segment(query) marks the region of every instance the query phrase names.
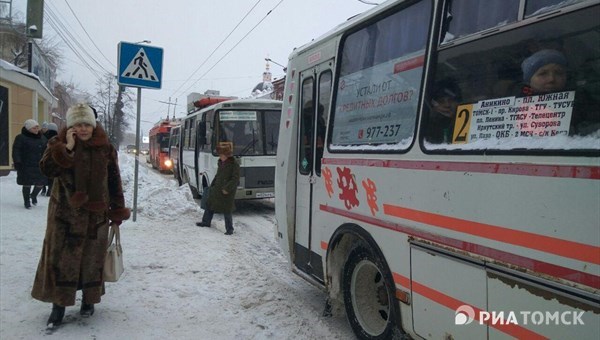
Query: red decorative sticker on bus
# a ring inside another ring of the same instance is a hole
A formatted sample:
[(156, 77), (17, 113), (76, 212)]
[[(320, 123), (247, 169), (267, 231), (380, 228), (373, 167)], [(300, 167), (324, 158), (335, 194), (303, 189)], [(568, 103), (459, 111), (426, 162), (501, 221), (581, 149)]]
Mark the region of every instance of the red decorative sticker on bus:
[(338, 174), (338, 178), (337, 182), (338, 186), (341, 190), (341, 192), (339, 195), (340, 200), (343, 200), (345, 206), (349, 211), (352, 207), (356, 207), (360, 204), (358, 200), (357, 195), (358, 188), (355, 180), (350, 168), (345, 167), (341, 170), (338, 166), (337, 170)]
[(324, 181), (327, 192), (329, 197), (331, 198), (333, 194), (333, 193), (332, 173), (329, 167), (324, 167), (322, 171)]
[(372, 215), (375, 216), (376, 212), (380, 210), (379, 209), (377, 203), (377, 197), (376, 193), (377, 189), (376, 184), (370, 179), (368, 178), (362, 181), (362, 185), (366, 192), (367, 198), (367, 202), (369, 206)]

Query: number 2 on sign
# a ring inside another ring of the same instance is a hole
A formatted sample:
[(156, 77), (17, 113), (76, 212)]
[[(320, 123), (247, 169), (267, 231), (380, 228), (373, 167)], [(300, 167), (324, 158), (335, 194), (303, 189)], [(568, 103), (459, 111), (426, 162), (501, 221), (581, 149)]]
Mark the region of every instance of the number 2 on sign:
[(453, 134), (452, 143), (459, 144), (468, 143), (468, 134), (470, 130), (470, 126), (473, 106), (471, 103), (466, 105), (460, 105), (457, 109), (457, 113), (455, 121), (454, 129)]

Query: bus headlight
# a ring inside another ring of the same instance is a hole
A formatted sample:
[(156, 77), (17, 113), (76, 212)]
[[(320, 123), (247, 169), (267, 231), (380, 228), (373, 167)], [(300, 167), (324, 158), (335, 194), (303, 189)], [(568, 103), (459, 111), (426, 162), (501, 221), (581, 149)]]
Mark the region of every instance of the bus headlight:
[(171, 168), (173, 164), (171, 160), (169, 159), (168, 159), (164, 161), (164, 165), (169, 168)]

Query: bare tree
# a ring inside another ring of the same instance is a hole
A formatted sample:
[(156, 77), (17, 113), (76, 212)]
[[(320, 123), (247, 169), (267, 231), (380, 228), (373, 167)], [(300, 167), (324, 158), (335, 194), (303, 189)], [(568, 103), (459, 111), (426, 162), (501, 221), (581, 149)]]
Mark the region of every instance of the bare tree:
[(133, 96), (126, 88), (122, 88), (116, 83), (115, 75), (107, 73), (96, 82), (96, 94), (93, 98), (93, 106), (98, 110), (98, 118), (105, 128), (112, 143), (118, 146), (123, 140), (124, 133), (129, 126), (129, 115), (127, 115), (132, 106)]

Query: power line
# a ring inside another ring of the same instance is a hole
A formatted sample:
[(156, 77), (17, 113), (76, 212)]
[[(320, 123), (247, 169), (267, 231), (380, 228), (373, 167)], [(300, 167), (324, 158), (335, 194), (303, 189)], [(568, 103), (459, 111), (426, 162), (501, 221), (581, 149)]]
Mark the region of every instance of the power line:
[[(207, 63), (207, 62), (216, 52), (223, 44), (249, 15), (254, 9), (262, 0), (258, 0), (252, 7), (229, 33), (220, 43), (210, 54), (209, 56), (204, 59), (204, 60), (194, 71), (173, 93), (171, 97), (175, 97), (175, 94), (196, 74), (201, 67)], [(197, 81), (193, 83), (194, 85)]]
[(231, 49), (227, 51), (225, 55), (224, 55), (211, 67), (197, 80), (188, 87), (183, 93), (189, 91), (192, 87), (215, 67), (234, 49), (251, 33), (278, 7), (284, 0), (280, 0), (262, 19), (235, 44)]
[(57, 21), (58, 19), (54, 18), (54, 13), (48, 7), (48, 16), (46, 16), (48, 23), (50, 24), (57, 34), (74, 54), (97, 79), (100, 79), (101, 77), (96, 69), (93, 68), (82, 55), (78, 52), (76, 48), (67, 37), (66, 37)]
[(116, 67), (104, 54), (96, 44), (93, 39), (92, 39), (83, 25), (74, 11), (67, 0), (65, 0), (65, 2), (69, 8), (71, 12), (85, 33), (92, 43), (108, 63), (114, 67), (116, 70)]
[(97, 73), (97, 69), (91, 66), (84, 57), (83, 54), (85, 54), (89, 60), (93, 62), (102, 72), (107, 73), (111, 73), (106, 69), (96, 60), (71, 32), (73, 30), (66, 27), (64, 23), (61, 21), (60, 16), (56, 14), (54, 10), (49, 6), (48, 9), (48, 20), (51, 25), (62, 39), (78, 58), (91, 69), (93, 69), (98, 78), (100, 78)]

